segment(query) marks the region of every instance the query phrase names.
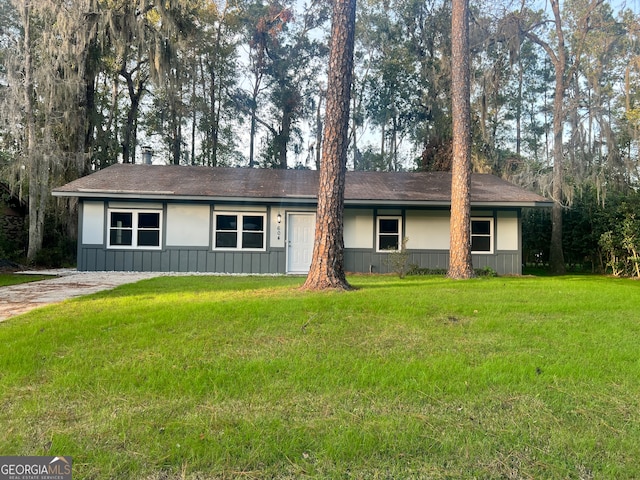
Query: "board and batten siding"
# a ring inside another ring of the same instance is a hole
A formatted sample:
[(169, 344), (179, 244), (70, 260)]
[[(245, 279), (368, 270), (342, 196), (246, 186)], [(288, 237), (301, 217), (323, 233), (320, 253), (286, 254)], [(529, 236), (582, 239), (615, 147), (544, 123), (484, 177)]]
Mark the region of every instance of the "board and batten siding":
[[(355, 249), (345, 249), (345, 271), (350, 272), (373, 273), (393, 273), (389, 267), (387, 259), (389, 254), (372, 252), (371, 250)], [(472, 261), (474, 268), (478, 269), (489, 267), (501, 275), (517, 275), (522, 273), (521, 256), (520, 251), (502, 251), (490, 255), (480, 254), (472, 254)], [(409, 253), (408, 264), (425, 269), (441, 271), (447, 270), (449, 266), (449, 251), (419, 251), (411, 250)]]
[[(84, 201), (80, 210), (80, 239), (78, 247), (78, 271), (150, 271), (173, 272), (203, 272), (265, 274), (285, 271), (285, 250), (276, 246), (269, 248), (264, 252), (213, 251), (211, 246), (212, 236), (212, 211), (214, 207), (210, 204), (168, 203), (164, 205), (160, 203)], [(110, 249), (106, 247), (106, 236), (108, 232), (108, 223), (107, 212), (109, 208), (130, 209), (163, 209), (164, 227), (162, 234), (162, 248), (158, 250), (128, 249)], [(243, 206), (238, 207), (221, 205), (216, 208), (222, 211), (267, 211), (265, 206), (248, 209)], [(275, 223), (277, 213), (273, 211), (270, 220)], [(279, 246), (285, 247), (282, 239)]]
[[(408, 238), (407, 245), (409, 256), (409, 264), (432, 270), (447, 270), (449, 266), (450, 222), (450, 212), (446, 210), (431, 210), (405, 209), (404, 214), (404, 237)], [(521, 240), (521, 230), (518, 210), (472, 210), (471, 217), (488, 217), (494, 219), (494, 254), (472, 254), (473, 267), (478, 269), (488, 267), (500, 274), (520, 274), (522, 270), (522, 258), (520, 250)], [(352, 272), (389, 273), (388, 254), (374, 251), (375, 239), (375, 212), (371, 210), (346, 210), (345, 211), (345, 271)], [(380, 216), (382, 211), (377, 211)]]
[[(286, 211), (313, 212), (313, 208), (289, 209), (277, 206), (239, 206), (204, 203), (181, 203), (177, 202), (155, 203), (87, 200), (81, 203), (80, 216), (80, 240), (78, 246), (78, 270), (245, 273), (252, 274), (286, 273)], [(449, 210), (423, 210), (411, 208), (391, 212), (403, 216), (403, 236), (408, 237), (409, 262), (422, 268), (446, 270), (449, 262)], [(387, 253), (376, 252), (376, 215), (389, 215), (391, 211), (368, 208), (345, 208), (344, 220), (345, 270), (351, 272), (388, 273)], [(108, 208), (163, 209), (162, 248), (158, 250), (128, 249), (107, 249), (108, 221)], [(212, 248), (213, 213), (221, 211), (259, 211), (267, 213), (267, 247), (265, 252), (218, 251)], [(518, 209), (488, 209), (472, 211), (472, 217), (490, 217), (494, 219), (494, 254), (473, 254), (474, 268), (490, 267), (501, 274), (521, 274), (521, 221)], [(276, 221), (281, 214), (281, 224)]]
[(83, 246), (78, 257), (78, 271), (148, 271), (171, 272), (204, 272), (258, 274), (283, 273), (285, 269), (285, 251), (281, 249), (264, 252), (214, 252), (206, 248), (202, 249), (186, 248), (166, 248), (160, 251), (114, 250), (89, 246)]

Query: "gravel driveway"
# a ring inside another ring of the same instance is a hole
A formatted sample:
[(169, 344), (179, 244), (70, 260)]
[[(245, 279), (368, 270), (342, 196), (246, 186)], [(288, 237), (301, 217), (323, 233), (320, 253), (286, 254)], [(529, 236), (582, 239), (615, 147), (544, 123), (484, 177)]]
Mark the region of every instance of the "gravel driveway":
[(48, 304), (60, 302), (67, 299), (114, 288), (120, 285), (158, 276), (163, 273), (117, 272), (80, 272), (76, 270), (64, 269), (62, 270), (48, 270), (19, 272), (23, 274), (57, 275), (55, 278), (5, 287), (0, 287), (0, 321)]

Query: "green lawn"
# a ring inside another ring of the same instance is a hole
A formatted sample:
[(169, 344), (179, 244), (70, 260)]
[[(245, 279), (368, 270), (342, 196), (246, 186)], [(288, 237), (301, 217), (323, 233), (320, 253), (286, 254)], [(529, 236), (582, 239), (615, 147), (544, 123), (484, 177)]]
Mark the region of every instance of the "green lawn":
[(51, 278), (51, 276), (27, 274), (0, 273), (0, 287), (8, 286), (17, 284), (26, 283), (42, 280), (47, 278)]
[(75, 479), (274, 478), (640, 478), (640, 282), (589, 276), (534, 278), (488, 278), (457, 282), (437, 277), (356, 277), (349, 279), (358, 291), (320, 294), (299, 292), (302, 278), (200, 277), (157, 278), (35, 311), (0, 324), (0, 451), (2, 455), (73, 455)]

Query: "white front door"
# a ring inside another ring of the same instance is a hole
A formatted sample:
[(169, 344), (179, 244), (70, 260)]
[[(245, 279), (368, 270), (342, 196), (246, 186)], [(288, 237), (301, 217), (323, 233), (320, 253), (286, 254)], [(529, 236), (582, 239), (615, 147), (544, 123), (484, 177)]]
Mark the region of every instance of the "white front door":
[(287, 273), (308, 273), (310, 266), (313, 252), (315, 228), (315, 213), (289, 213), (287, 217)]

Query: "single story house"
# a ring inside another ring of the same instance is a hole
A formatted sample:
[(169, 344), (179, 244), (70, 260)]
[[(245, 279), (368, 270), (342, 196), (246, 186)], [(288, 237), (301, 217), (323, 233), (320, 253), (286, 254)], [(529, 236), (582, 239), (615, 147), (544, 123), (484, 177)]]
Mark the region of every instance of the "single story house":
[[(78, 269), (86, 271), (164, 271), (268, 274), (275, 273), (305, 274), (309, 268), (313, 247), (319, 172), (307, 170), (282, 170), (117, 164), (54, 189), (53, 195), (59, 197), (77, 197), (79, 201)], [(387, 257), (390, 251), (399, 248), (406, 237), (410, 263), (425, 268), (448, 269), (451, 173), (436, 172), (422, 173), (348, 172), (346, 177), (344, 224), (345, 268), (347, 272), (388, 273)], [(475, 268), (490, 267), (501, 274), (520, 274), (522, 261), (521, 212), (523, 207), (551, 206), (551, 201), (491, 175), (473, 174), (471, 196), (473, 264)]]

